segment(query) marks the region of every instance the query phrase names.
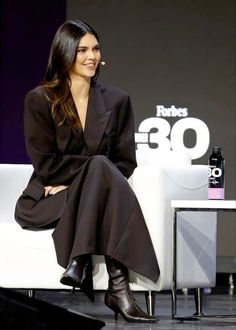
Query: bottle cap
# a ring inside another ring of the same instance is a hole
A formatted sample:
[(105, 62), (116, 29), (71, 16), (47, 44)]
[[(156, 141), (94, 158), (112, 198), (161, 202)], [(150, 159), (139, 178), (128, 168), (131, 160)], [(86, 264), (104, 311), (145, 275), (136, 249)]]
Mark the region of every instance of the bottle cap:
[(217, 153), (217, 152), (221, 152), (222, 148), (220, 147), (213, 146), (212, 148), (212, 152)]

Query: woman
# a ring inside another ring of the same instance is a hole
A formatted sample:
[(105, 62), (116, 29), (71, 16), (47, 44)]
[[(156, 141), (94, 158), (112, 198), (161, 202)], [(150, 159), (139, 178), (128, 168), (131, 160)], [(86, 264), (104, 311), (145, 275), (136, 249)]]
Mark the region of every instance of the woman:
[[(97, 33), (87, 24), (78, 20), (66, 22), (59, 27), (53, 40), (44, 82), (27, 94), (25, 99), (24, 122), (26, 147), (34, 168), (34, 171), (28, 185), (17, 202), (15, 215), (17, 221), (23, 228), (37, 230), (48, 228), (55, 228), (53, 236), (58, 263), (66, 269), (61, 278), (61, 283), (74, 287), (78, 287), (94, 302), (92, 275), (91, 254), (104, 255), (109, 276), (109, 285), (105, 295), (105, 304), (115, 312), (116, 319), (119, 312), (127, 322), (155, 322), (156, 318), (150, 316), (141, 310), (130, 291), (128, 281), (128, 268), (154, 281), (158, 280), (159, 270), (152, 244), (139, 204), (127, 181), (136, 166), (132, 109), (129, 96), (125, 92), (115, 88), (102, 86), (96, 83), (101, 57)], [(136, 244), (137, 235), (140, 243)]]

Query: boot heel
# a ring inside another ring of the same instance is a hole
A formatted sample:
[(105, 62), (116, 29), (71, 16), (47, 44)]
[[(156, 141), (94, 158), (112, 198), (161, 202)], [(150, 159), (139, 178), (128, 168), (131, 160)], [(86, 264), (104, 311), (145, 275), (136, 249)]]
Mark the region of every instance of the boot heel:
[(66, 270), (62, 275), (60, 281), (63, 284), (68, 286), (72, 286), (73, 288), (72, 292), (74, 291), (75, 287), (79, 287), (84, 294), (92, 301), (90, 302), (94, 302), (93, 282), (92, 271), (92, 265), (91, 256), (87, 255), (83, 255), (83, 256), (71, 259), (71, 260)]
[(92, 269), (92, 265), (91, 260), (85, 267), (85, 278), (82, 283), (80, 288), (90, 300), (93, 303), (95, 299), (93, 288), (93, 280)]

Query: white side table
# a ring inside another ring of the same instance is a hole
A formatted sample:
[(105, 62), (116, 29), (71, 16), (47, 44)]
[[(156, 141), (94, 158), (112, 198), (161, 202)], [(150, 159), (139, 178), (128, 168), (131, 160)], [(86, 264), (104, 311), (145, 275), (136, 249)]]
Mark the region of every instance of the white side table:
[[(177, 288), (177, 212), (194, 211), (211, 211), (220, 212), (224, 211), (229, 212), (236, 212), (236, 200), (171, 200), (171, 206), (173, 210), (173, 275), (172, 298), (172, 318), (182, 320), (186, 319), (187, 320), (197, 320), (198, 318), (203, 316), (200, 310), (199, 314), (189, 317), (179, 317), (175, 314), (177, 314), (177, 302), (176, 298), (177, 298), (176, 292)], [(215, 315), (215, 317), (236, 317), (236, 315)], [(214, 315), (207, 315), (207, 317), (211, 317)]]

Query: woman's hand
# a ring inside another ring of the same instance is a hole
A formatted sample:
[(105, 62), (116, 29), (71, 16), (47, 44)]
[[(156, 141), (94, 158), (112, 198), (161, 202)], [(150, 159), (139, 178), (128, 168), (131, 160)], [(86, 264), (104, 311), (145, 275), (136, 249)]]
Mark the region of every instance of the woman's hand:
[(68, 188), (70, 186), (62, 185), (55, 185), (53, 186), (46, 186), (44, 187), (45, 191), (44, 195), (45, 195), (46, 198), (49, 195), (54, 195), (59, 192), (63, 190)]

